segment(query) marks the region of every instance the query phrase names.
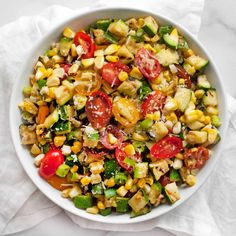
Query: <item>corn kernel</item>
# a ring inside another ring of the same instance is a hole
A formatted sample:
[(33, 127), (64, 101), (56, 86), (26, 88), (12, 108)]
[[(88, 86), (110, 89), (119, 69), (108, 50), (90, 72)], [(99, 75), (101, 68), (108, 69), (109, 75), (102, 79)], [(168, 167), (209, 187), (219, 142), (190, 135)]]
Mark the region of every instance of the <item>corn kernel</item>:
[(33, 144), (31, 148), (31, 153), (34, 155), (39, 155), (41, 152), (40, 148), (37, 146), (39, 145)]
[(142, 135), (135, 132), (134, 132), (132, 136), (133, 139), (137, 141), (145, 141), (149, 140), (148, 136), (145, 134)]
[(90, 171), (94, 174), (99, 174), (104, 171), (103, 164), (103, 162), (101, 161), (96, 161), (98, 162), (93, 162), (89, 164)]
[(208, 106), (206, 109), (206, 112), (211, 115), (218, 115), (219, 113), (219, 112), (218, 108), (212, 106)]
[(63, 36), (65, 36), (65, 37), (73, 39), (75, 35), (75, 33), (71, 28), (67, 27), (66, 27), (63, 32)]
[(186, 183), (190, 186), (192, 186), (196, 184), (196, 177), (193, 175), (187, 175), (186, 179)]
[(128, 190), (123, 186), (119, 187), (116, 191), (119, 196), (123, 197), (127, 194)]
[(111, 44), (105, 49), (104, 54), (106, 55), (110, 55), (118, 51), (120, 47), (120, 46), (115, 44)]
[(178, 119), (175, 113), (173, 112), (169, 113), (171, 114), (166, 115), (166, 119), (170, 121), (174, 124), (178, 121)]
[(97, 204), (98, 209), (102, 210), (105, 209), (105, 206), (103, 202), (102, 201), (98, 201)]
[(166, 103), (164, 107), (165, 110), (169, 111), (173, 111), (177, 109), (178, 109), (178, 105), (177, 101), (173, 98), (169, 98)]
[(108, 133), (108, 140), (110, 144), (115, 144), (119, 141), (118, 140), (112, 133)]
[(153, 177), (146, 177), (145, 180), (146, 183), (150, 185), (151, 185), (155, 182), (154, 181)]
[(186, 141), (191, 144), (201, 144), (206, 142), (207, 140), (207, 132), (205, 131), (189, 131), (187, 135), (186, 136)]
[(117, 56), (112, 56), (108, 55), (107, 57), (106, 55), (106, 60), (110, 62), (115, 62), (119, 61), (119, 57)]
[(186, 111), (185, 114), (185, 119), (187, 123), (189, 123), (193, 122), (197, 120), (202, 116), (203, 116), (203, 112), (200, 110), (189, 110), (191, 111)]
[(129, 191), (132, 193), (133, 193), (137, 192), (138, 188), (139, 187), (135, 184), (134, 184)]
[(78, 64), (74, 64), (69, 68), (68, 73), (69, 75), (74, 74), (76, 74), (79, 68), (79, 65)]
[(55, 94), (54, 93), (55, 87), (50, 87), (49, 89), (48, 96), (51, 98), (55, 98)]
[(199, 89), (195, 91), (195, 94), (196, 98), (201, 99), (205, 93), (206, 92), (202, 89)]
[(97, 207), (98, 206), (94, 206), (89, 208), (88, 208), (85, 210), (89, 213), (94, 214), (98, 214), (99, 210)]
[(101, 69), (103, 67), (104, 63), (104, 56), (97, 56), (94, 60), (95, 67), (98, 69)]
[(119, 72), (118, 77), (120, 81), (124, 81), (128, 79), (128, 73), (124, 71), (120, 71), (120, 74)]
[(133, 179), (129, 178), (126, 183), (125, 186), (126, 190), (130, 190), (132, 187), (133, 183)]
[(83, 177), (81, 180), (80, 180), (82, 185), (85, 186), (90, 184), (91, 182), (91, 178), (88, 176)]
[(144, 44), (144, 48), (148, 50), (154, 54), (156, 53), (156, 50), (149, 44)]
[(203, 117), (206, 118), (204, 120), (204, 124), (208, 125), (209, 124), (211, 123), (211, 118), (212, 117), (208, 116)]
[(173, 126), (173, 130), (172, 130), (174, 134), (179, 134), (181, 131), (181, 124), (182, 123), (178, 122)]
[(73, 173), (74, 173), (78, 171), (78, 166), (77, 165), (73, 165), (73, 167), (69, 170)]
[(64, 189), (61, 193), (61, 196), (65, 198), (68, 198), (69, 197), (69, 193), (71, 189), (72, 188), (66, 188), (68, 189)]
[(86, 59), (82, 59), (81, 62), (85, 69), (86, 68), (87, 68), (93, 65), (94, 63), (94, 58), (88, 58)]
[(173, 167), (174, 169), (178, 169), (182, 168), (183, 164), (183, 161), (181, 159), (177, 158), (176, 157), (173, 163)]
[(184, 158), (183, 154), (179, 153), (175, 155), (176, 158), (181, 160), (185, 159)]
[(56, 55), (52, 57), (52, 60), (56, 63), (62, 63), (64, 60), (64, 58), (58, 55)]
[(108, 180), (106, 184), (108, 188), (109, 186), (109, 188), (115, 186), (115, 181), (114, 177), (112, 177), (109, 179)]
[(76, 154), (81, 151), (82, 147), (82, 143), (78, 141), (75, 141), (73, 144), (72, 148), (71, 146), (71, 151), (75, 153)]
[(135, 67), (131, 70), (130, 75), (130, 76), (134, 78), (139, 80), (143, 78), (143, 76), (139, 69), (136, 67)]
[(90, 177), (91, 177), (91, 184), (97, 184), (101, 182), (102, 180), (100, 174), (94, 174), (92, 173)]
[(139, 188), (143, 188), (146, 183), (145, 179), (139, 179), (137, 185)]
[(178, 82), (180, 85), (184, 85), (185, 84), (185, 80), (182, 78), (180, 78)]
[(139, 18), (138, 21), (139, 28), (140, 26), (141, 28), (144, 24), (144, 19), (143, 18)]
[(76, 45), (75, 44), (71, 44), (71, 55), (72, 57), (76, 57), (77, 56)]
[(154, 119), (154, 115), (152, 114), (146, 114), (145, 119), (155, 120)]
[(78, 195), (82, 194), (82, 190), (81, 189), (78, 185), (74, 185), (73, 188), (71, 188), (68, 194), (70, 198), (73, 198)]
[(43, 67), (39, 67), (36, 72), (35, 77), (36, 80), (42, 79), (46, 78), (48, 74), (47, 75), (47, 70)]
[(56, 48), (54, 48), (50, 50), (47, 52), (47, 55), (50, 57), (57, 55), (58, 51), (58, 49)]
[(160, 119), (161, 114), (160, 111), (157, 111), (153, 113), (153, 120), (155, 121), (159, 121)]
[(53, 87), (58, 86), (60, 85), (60, 81), (59, 77), (53, 75), (47, 78), (47, 83), (45, 84), (49, 87)]
[(184, 52), (183, 53), (185, 58), (187, 58), (193, 55), (194, 55), (194, 53), (192, 49), (187, 49), (189, 50), (184, 50)]
[(54, 145), (57, 147), (62, 146), (64, 143), (66, 139), (66, 136), (58, 136), (54, 137)]
[(129, 156), (131, 156), (135, 154), (135, 150), (133, 145), (131, 144), (127, 144), (129, 145), (126, 145), (124, 149), (125, 153)]

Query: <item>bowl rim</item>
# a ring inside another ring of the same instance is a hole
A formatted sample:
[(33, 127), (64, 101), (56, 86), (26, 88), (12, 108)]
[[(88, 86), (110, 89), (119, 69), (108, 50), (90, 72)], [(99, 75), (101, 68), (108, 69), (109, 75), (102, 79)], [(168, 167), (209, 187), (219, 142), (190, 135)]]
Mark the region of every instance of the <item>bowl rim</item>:
[(21, 79), (25, 76), (23, 68), (27, 68), (27, 62), (35, 56), (35, 52), (38, 47), (44, 42), (46, 38), (53, 34), (57, 34), (60, 29), (78, 18), (84, 17), (88, 14), (91, 14), (104, 11), (113, 11), (126, 10), (139, 12), (143, 14), (155, 16), (158, 19), (164, 20), (177, 27), (186, 35), (190, 38), (190, 41), (197, 45), (203, 53), (207, 55), (213, 69), (218, 77), (217, 80), (223, 96), (222, 97), (223, 111), (224, 121), (222, 130), (221, 135), (222, 139), (219, 145), (218, 151), (214, 156), (214, 163), (211, 163), (212, 167), (204, 176), (204, 177), (192, 191), (188, 193), (174, 204), (167, 209), (153, 214), (148, 214), (128, 220), (127, 219), (116, 221), (112, 220), (112, 223), (110, 217), (98, 217), (95, 215), (90, 214), (83, 210), (77, 209), (72, 203), (71, 206), (73, 207), (62, 206), (60, 201), (51, 196), (40, 183), (33, 178), (34, 177), (24, 163), (24, 160), (18, 148), (20, 144), (17, 142), (16, 135), (14, 131), (14, 119), (13, 119), (16, 109), (14, 101), (14, 97), (17, 93), (18, 87), (19, 82), (16, 82), (12, 90), (10, 101), (10, 107), (9, 111), (10, 123), (11, 136), (14, 146), (16, 152), (21, 164), (28, 176), (41, 192), (49, 199), (60, 207), (77, 216), (82, 217), (88, 220), (104, 223), (111, 224), (129, 224), (146, 221), (160, 216), (171, 211), (193, 196), (206, 181), (210, 175), (213, 171), (214, 167), (219, 159), (219, 156), (222, 150), (228, 125), (229, 116), (227, 112), (228, 107), (227, 102), (225, 89), (222, 82), (220, 78), (222, 78), (210, 54), (198, 39), (187, 29), (183, 26), (168, 17), (161, 15), (163, 14), (156, 13), (151, 10), (147, 9), (142, 9), (139, 7), (132, 7), (117, 5), (110, 6), (95, 6), (91, 8), (86, 7), (81, 9), (81, 11), (77, 12), (73, 15), (65, 20), (54, 26), (31, 48), (29, 53), (25, 61), (22, 65), (22, 69), (17, 78)]

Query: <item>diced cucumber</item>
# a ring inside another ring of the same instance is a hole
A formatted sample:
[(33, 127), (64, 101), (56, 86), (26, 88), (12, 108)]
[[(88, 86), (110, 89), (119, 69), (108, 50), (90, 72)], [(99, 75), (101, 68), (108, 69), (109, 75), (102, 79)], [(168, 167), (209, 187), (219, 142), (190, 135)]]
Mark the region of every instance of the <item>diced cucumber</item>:
[(167, 43), (165, 44), (172, 48), (177, 49), (179, 41), (179, 38), (178, 33), (176, 29), (175, 30), (174, 28), (170, 34), (167, 34), (163, 35), (164, 42)]
[(140, 212), (131, 211), (130, 217), (132, 218), (147, 214), (148, 213), (150, 212), (150, 208), (148, 207), (144, 207), (144, 208), (139, 211)]
[(212, 115), (211, 119), (212, 121), (212, 125), (213, 125), (218, 128), (218, 126), (219, 128), (221, 124), (219, 116), (215, 115)]
[(171, 32), (172, 30), (172, 26), (170, 25), (166, 25), (168, 26), (161, 26), (159, 30), (160, 35), (162, 36)]
[(203, 104), (206, 106), (217, 106), (218, 104), (216, 91), (214, 90), (208, 90), (204, 96), (203, 97)]
[(148, 172), (148, 164), (147, 162), (143, 162), (141, 163), (136, 163), (134, 169), (134, 178), (145, 178), (147, 176)]
[(85, 209), (91, 207), (92, 207), (93, 203), (92, 198), (90, 195), (78, 195), (80, 196), (76, 196), (73, 200), (74, 203), (77, 208), (81, 209)]
[(55, 96), (56, 98), (56, 102), (61, 106), (63, 105), (71, 99), (73, 95), (73, 85), (68, 81), (64, 80), (61, 86), (57, 87), (54, 91)]
[(54, 111), (46, 118), (44, 122), (44, 126), (48, 129), (49, 128), (55, 123), (58, 121), (59, 117), (58, 109), (54, 109)]
[(76, 110), (80, 110), (85, 107), (85, 105), (87, 101), (87, 97), (83, 95), (77, 94), (76, 93), (73, 97), (74, 105), (76, 109)]
[(99, 20), (96, 22), (96, 26), (98, 29), (102, 29), (105, 33), (106, 32), (108, 28), (112, 21), (112, 19), (105, 19), (103, 20)]
[(169, 48), (165, 49), (161, 49), (156, 55), (157, 59), (158, 59), (160, 64), (164, 66), (169, 66), (171, 64), (179, 64), (179, 55), (176, 50), (173, 50)]
[(172, 168), (170, 171), (170, 180), (176, 182), (181, 181), (181, 178), (179, 173), (178, 170)]
[(65, 164), (61, 164), (57, 169), (56, 171), (56, 175), (63, 178), (64, 177), (67, 175), (70, 169), (70, 166), (69, 166)]
[(120, 213), (124, 213), (129, 211), (129, 206), (128, 204), (129, 198), (120, 197), (116, 197), (116, 206), (117, 204), (116, 209), (116, 211)]
[(175, 182), (171, 183), (170, 183), (166, 185), (164, 189), (165, 189), (166, 196), (167, 196), (169, 200), (172, 204), (181, 198), (180, 197), (180, 196), (178, 188)]
[(116, 196), (116, 189), (112, 188), (108, 188), (110, 189), (105, 189), (104, 192), (105, 198), (108, 199)]
[(157, 33), (158, 27), (157, 23), (153, 17), (149, 16), (145, 18), (144, 21), (143, 29), (148, 35), (152, 37), (156, 35)]
[(108, 31), (114, 35), (118, 36), (119, 37), (123, 37), (127, 36), (129, 29), (128, 25), (122, 20), (120, 18), (120, 20), (113, 22), (109, 25), (108, 30)]
[(198, 75), (197, 82), (197, 86), (201, 89), (207, 89), (211, 88), (211, 86), (209, 82), (206, 77), (206, 75), (200, 75), (199, 77)]
[(159, 182), (155, 182), (157, 183), (152, 184), (151, 189), (149, 193), (149, 199), (151, 204), (155, 204), (159, 195), (160, 195), (162, 191), (162, 187), (160, 183)]
[(189, 103), (191, 100), (192, 93), (190, 89), (178, 87), (176, 92), (175, 97), (174, 97), (178, 104), (178, 106), (180, 110), (180, 111), (184, 112), (187, 108), (189, 104)]
[(109, 42), (114, 44), (118, 44), (118, 40), (117, 37), (114, 36), (108, 32), (105, 32), (103, 36), (104, 36), (105, 39)]
[(58, 135), (66, 134), (71, 132), (71, 122), (69, 121), (65, 121), (67, 122), (57, 122), (54, 126), (55, 133)]
[(128, 179), (126, 174), (123, 172), (119, 172), (115, 174), (115, 183), (118, 185), (124, 185), (126, 183), (127, 179)]
[(59, 50), (61, 55), (66, 57), (67, 56), (68, 56), (71, 46), (72, 42), (71, 39), (64, 37), (60, 40), (59, 46)]
[(112, 209), (110, 206), (109, 208), (101, 209), (99, 210), (99, 214), (103, 215), (101, 216), (106, 216), (111, 214), (112, 210)]
[(104, 176), (105, 178), (109, 178), (115, 175), (116, 172), (118, 171), (119, 167), (116, 161), (113, 159), (114, 160), (109, 160), (104, 163)]
[(134, 212), (136, 212), (136, 213), (143, 209), (147, 204), (148, 203), (142, 193), (142, 191), (138, 191), (131, 199), (129, 199), (128, 203)]
[(103, 193), (103, 188), (101, 183), (93, 185), (92, 186), (92, 190), (91, 191), (93, 195), (102, 195)]
[(196, 70), (198, 70), (202, 69), (207, 66), (208, 62), (209, 61), (199, 56), (193, 55), (184, 60), (186, 61), (186, 62), (195, 67)]

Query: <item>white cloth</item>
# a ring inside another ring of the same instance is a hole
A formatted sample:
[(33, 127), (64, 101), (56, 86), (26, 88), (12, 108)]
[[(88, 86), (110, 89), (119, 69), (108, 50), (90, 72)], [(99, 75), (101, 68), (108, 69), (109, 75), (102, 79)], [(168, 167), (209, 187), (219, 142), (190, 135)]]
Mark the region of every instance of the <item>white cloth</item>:
[[(0, 120), (0, 141), (1, 145), (0, 150), (1, 165), (0, 174), (1, 179), (0, 186), (0, 234), (8, 234), (20, 231), (32, 227), (47, 218), (57, 214), (62, 210), (54, 204), (38, 191), (35, 186), (24, 172), (18, 160), (10, 137), (8, 113), (9, 106), (8, 102), (10, 97), (11, 89), (23, 63), (33, 44), (36, 42), (54, 25), (70, 16), (80, 10), (73, 10), (59, 6), (54, 6), (49, 8), (40, 15), (31, 17), (22, 17), (18, 20), (0, 28), (0, 70), (1, 74), (0, 85), (0, 105), (1, 109)], [(67, 213), (70, 218), (81, 227), (117, 231), (139, 231), (151, 229), (155, 227), (159, 227), (175, 233), (177, 235), (200, 235), (207, 236), (213, 235), (217, 236), (223, 234), (228, 235), (232, 232), (236, 232), (236, 208), (235, 210), (236, 183), (233, 172), (236, 168), (236, 162), (231, 161), (236, 151), (233, 141), (236, 136), (236, 110), (229, 111), (232, 116), (227, 138), (228, 138), (227, 146), (222, 154), (222, 162), (218, 163), (217, 167), (203, 187), (186, 202), (171, 212), (158, 218), (142, 223), (123, 226), (95, 223)], [(151, 0), (145, 2), (145, 8), (154, 10), (173, 19), (182, 24), (193, 33), (197, 34), (200, 24), (200, 16), (203, 6), (204, 0), (184, 0), (180, 1), (172, 0)], [(112, 4), (108, 1), (97, 1), (98, 7), (107, 4)], [(118, 1), (113, 1), (112, 5), (116, 4), (123, 5), (128, 1), (120, 0)], [(230, 108), (236, 107), (236, 103), (234, 99), (230, 97)], [(135, 0), (135, 5), (142, 6), (142, 1)]]

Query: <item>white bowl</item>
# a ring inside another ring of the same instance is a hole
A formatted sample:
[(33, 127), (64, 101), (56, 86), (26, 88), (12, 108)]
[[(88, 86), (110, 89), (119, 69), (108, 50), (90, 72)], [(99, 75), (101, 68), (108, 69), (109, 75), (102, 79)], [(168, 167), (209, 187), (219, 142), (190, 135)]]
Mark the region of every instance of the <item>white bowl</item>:
[[(220, 77), (213, 60), (199, 41), (188, 31), (176, 23), (165, 17), (161, 16), (149, 11), (145, 11), (140, 9), (119, 7), (120, 8), (110, 7), (93, 10), (88, 10), (75, 16), (54, 28), (34, 47), (26, 60), (19, 77), (16, 81), (12, 94), (10, 108), (10, 120), (12, 139), (19, 159), (26, 172), (41, 192), (59, 206), (68, 211), (74, 214), (94, 221), (117, 224), (126, 224), (145, 221), (161, 215), (170, 211), (184, 202), (202, 185), (213, 170), (216, 163), (220, 156), (221, 147), (222, 148), (228, 122), (226, 110), (226, 97)], [(32, 158), (27, 148), (22, 145), (19, 133), (19, 126), (21, 123), (21, 116), (18, 107), (18, 103), (23, 99), (22, 92), (22, 88), (29, 83), (28, 79), (32, 71), (33, 66), (37, 60), (38, 56), (43, 54), (43, 53), (49, 46), (53, 42), (58, 39), (65, 26), (69, 26), (76, 30), (85, 28), (91, 23), (99, 19), (108, 18), (126, 18), (147, 16), (150, 15), (152, 16), (162, 25), (170, 24), (176, 26), (181, 33), (187, 38), (191, 48), (201, 56), (208, 58), (210, 62), (206, 70), (207, 77), (211, 83), (217, 90), (219, 101), (220, 118), (223, 123), (219, 129), (221, 137), (221, 141), (212, 148), (213, 154), (211, 158), (197, 176), (197, 184), (193, 187), (180, 190), (181, 199), (172, 205), (161, 205), (154, 209), (149, 213), (145, 215), (131, 219), (128, 214), (115, 214), (105, 217), (98, 215), (92, 215), (83, 210), (77, 209), (72, 202), (61, 197), (60, 192), (53, 188), (39, 176), (38, 169), (34, 166)]]

